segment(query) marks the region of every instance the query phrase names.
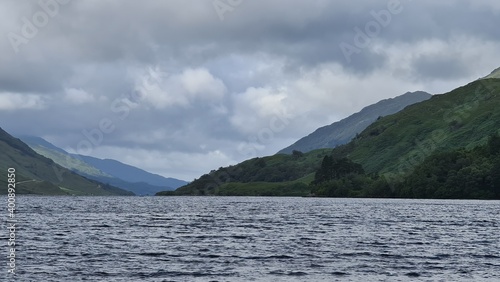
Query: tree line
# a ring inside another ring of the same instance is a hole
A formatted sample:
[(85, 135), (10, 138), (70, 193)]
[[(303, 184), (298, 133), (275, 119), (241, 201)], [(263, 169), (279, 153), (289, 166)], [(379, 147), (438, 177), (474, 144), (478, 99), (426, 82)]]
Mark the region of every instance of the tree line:
[(311, 192), (314, 196), (331, 197), (374, 197), (415, 198), (464, 199), (500, 199), (500, 137), (497, 133), (488, 137), (488, 142), (471, 150), (461, 149), (434, 153), (428, 157), (408, 175), (398, 182), (389, 183), (385, 178), (375, 174), (366, 174), (361, 165), (353, 162), (346, 158), (335, 158), (329, 155), (324, 157), (320, 167), (316, 172), (314, 181), (310, 184)]

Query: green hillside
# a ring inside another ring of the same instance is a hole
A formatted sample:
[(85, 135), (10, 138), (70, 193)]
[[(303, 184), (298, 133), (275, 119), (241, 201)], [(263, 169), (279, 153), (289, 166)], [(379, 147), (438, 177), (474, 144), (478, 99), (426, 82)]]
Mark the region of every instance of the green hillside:
[(61, 152), (39, 145), (32, 145), (27, 143), (34, 151), (41, 155), (51, 159), (56, 163), (72, 171), (78, 172), (81, 175), (86, 175), (100, 177), (107, 177), (111, 178), (111, 176), (77, 158), (70, 155), (71, 154)]
[(330, 149), (322, 149), (307, 153), (303, 153), (296, 151), (290, 155), (281, 154), (248, 160), (237, 165), (224, 168), (220, 168), (202, 176), (189, 184), (179, 188), (174, 191), (167, 191), (158, 193), (158, 195), (272, 195), (305, 195), (309, 194), (309, 188), (306, 186), (312, 181), (315, 170), (319, 168), (322, 158), (332, 150)]
[(334, 148), (340, 145), (346, 144), (350, 141), (359, 133), (382, 116), (390, 115), (398, 112), (408, 106), (432, 98), (431, 94), (419, 91), (417, 92), (410, 92), (394, 98), (382, 100), (364, 108), (359, 112), (332, 124), (319, 128), (307, 136), (302, 138), (290, 146), (280, 151), (279, 153), (291, 154), (293, 150), (308, 152), (316, 149), (327, 148)]
[(316, 173), (314, 181), (310, 185), (311, 193), (317, 196), (332, 197), (387, 197), (410, 198), (455, 199), (500, 199), (500, 134), (493, 134), (488, 137), (488, 142), (472, 149), (460, 148), (434, 152), (408, 174), (392, 179), (375, 174), (367, 174), (361, 165), (346, 158), (336, 158), (332, 156), (325, 156), (320, 167)]
[[(439, 175), (446, 175), (442, 169), (455, 167), (465, 174), (480, 170), (475, 180), (471, 180), (471, 188), (480, 185), (493, 185), (489, 179), (495, 176), (496, 159), (491, 159), (478, 153), (470, 153), (474, 148), (478, 150), (486, 145), (490, 137), (498, 133), (500, 120), (500, 79), (484, 79), (476, 81), (445, 94), (437, 95), (426, 101), (412, 105), (395, 114), (381, 118), (368, 127), (349, 143), (331, 150), (318, 150), (303, 154), (296, 151), (291, 156), (283, 155), (252, 159), (231, 167), (221, 168), (203, 176), (189, 184), (172, 192), (158, 193), (162, 195), (305, 195), (311, 192), (322, 195), (329, 196), (386, 197), (398, 196), (411, 197), (455, 197), (451, 191), (441, 192), (419, 193), (420, 186), (409, 185), (408, 179), (422, 176), (422, 164), (433, 166), (432, 160), (447, 152), (458, 156), (447, 163), (424, 175), (430, 179), (434, 179), (433, 171), (441, 171)], [(331, 163), (341, 163), (336, 169), (361, 165), (361, 170), (348, 171), (335, 179), (318, 180), (317, 173), (324, 166), (324, 156), (332, 156)], [(461, 192), (460, 197), (491, 198), (496, 188), (490, 187), (482, 193)], [(405, 183), (414, 190), (394, 192)], [(468, 162), (460, 167), (455, 165), (452, 160)], [(488, 162), (489, 166), (477, 168), (477, 163)], [(476, 180), (483, 177), (484, 181)], [(441, 181), (431, 183), (446, 183)]]
[[(51, 160), (38, 154), (27, 145), (19, 140), (13, 137), (0, 128), (0, 170), (4, 172), (4, 176), (0, 180), (1, 187), (6, 187), (7, 173), (8, 168), (14, 168), (16, 171), (16, 193), (21, 194), (62, 195), (133, 195), (133, 193), (108, 185), (87, 179), (58, 165)], [(2, 189), (2, 193), (6, 194), (6, 189)]]
[(500, 116), (500, 79), (485, 79), (476, 81), (445, 94), (433, 96), (430, 100), (410, 106), (398, 113), (383, 118), (371, 125), (365, 130), (353, 141), (332, 151), (334, 157), (347, 157), (353, 161), (362, 164), (367, 173), (373, 173), (382, 174), (389, 178), (402, 177), (410, 172), (427, 157), (436, 152), (462, 148), (470, 149), (485, 143), (490, 135), (495, 133), (499, 130)]

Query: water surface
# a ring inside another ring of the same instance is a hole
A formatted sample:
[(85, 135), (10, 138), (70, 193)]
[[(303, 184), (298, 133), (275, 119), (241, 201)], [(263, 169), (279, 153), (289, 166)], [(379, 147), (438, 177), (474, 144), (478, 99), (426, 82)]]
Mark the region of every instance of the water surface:
[(500, 280), (499, 201), (469, 201), (345, 199), (234, 197), (49, 197), (17, 196), (17, 281), (496, 281)]

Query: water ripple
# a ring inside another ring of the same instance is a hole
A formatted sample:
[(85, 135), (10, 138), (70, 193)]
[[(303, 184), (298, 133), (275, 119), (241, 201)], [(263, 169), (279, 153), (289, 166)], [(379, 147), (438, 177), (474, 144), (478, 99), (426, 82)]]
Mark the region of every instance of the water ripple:
[[(351, 199), (198, 197), (161, 198), (155, 197), (43, 197), (18, 196), (16, 252), (18, 267), (17, 281), (280, 281), (499, 281), (500, 275), (498, 201), (447, 201)], [(0, 239), (8, 239), (2, 233)]]

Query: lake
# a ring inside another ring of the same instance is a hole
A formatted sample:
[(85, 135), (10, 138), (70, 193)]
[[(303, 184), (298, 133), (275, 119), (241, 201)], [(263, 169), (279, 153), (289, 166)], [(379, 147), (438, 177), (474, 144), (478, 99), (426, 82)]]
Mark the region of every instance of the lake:
[[(16, 281), (500, 281), (500, 201), (473, 201), (361, 199), (283, 198), (251, 197), (52, 197), (18, 196), (16, 216)], [(3, 275), (11, 280), (4, 262)], [(8, 244), (4, 243), (5, 254), (1, 257), (6, 261)], [(1, 237), (7, 242), (7, 232), (3, 231)], [(7, 198), (2, 197), (7, 215)], [(7, 230), (4, 219), (2, 229)]]

